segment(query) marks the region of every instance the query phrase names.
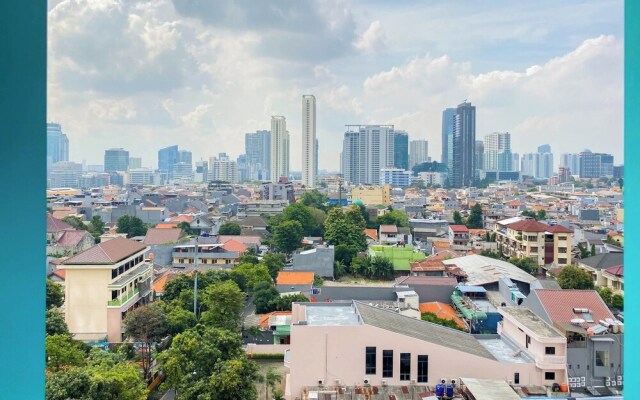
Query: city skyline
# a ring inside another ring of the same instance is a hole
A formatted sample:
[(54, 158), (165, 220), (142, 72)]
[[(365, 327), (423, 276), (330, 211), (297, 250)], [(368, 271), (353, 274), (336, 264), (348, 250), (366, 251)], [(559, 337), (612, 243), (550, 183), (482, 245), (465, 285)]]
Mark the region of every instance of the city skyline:
[[(299, 100), (303, 93), (313, 93), (317, 100), (320, 169), (338, 170), (338, 153), (332, 150), (341, 143), (342, 127), (347, 123), (390, 124), (408, 132), (412, 140), (429, 140), (432, 154), (440, 154), (441, 111), (466, 99), (478, 107), (477, 137), (499, 130), (512, 133), (512, 149), (520, 153), (533, 152), (540, 143), (551, 143), (558, 154), (579, 152), (584, 147), (597, 147), (622, 163), (622, 2), (508, 4), (494, 3), (461, 10), (445, 5), (412, 3), (390, 6), (379, 2), (334, 4), (276, 5), (274, 10), (250, 10), (239, 4), (239, 18), (221, 4), (202, 5), (205, 9), (186, 9), (180, 1), (143, 2), (120, 5), (56, 1), (50, 3), (50, 53), (48, 119), (62, 124), (71, 142), (70, 158), (97, 165), (105, 148), (126, 147), (148, 167), (155, 156), (149, 147), (162, 148), (176, 143), (194, 151), (193, 160), (205, 160), (223, 150), (233, 159), (244, 151), (238, 135), (268, 128), (271, 114), (288, 117), (293, 149), (301, 148)], [(74, 51), (104, 37), (99, 51)], [(301, 154), (291, 153), (291, 170), (301, 170)], [(407, 24), (416, 26), (411, 39), (404, 34)], [(454, 33), (459, 25), (465, 25), (464, 39)], [(310, 25), (318, 28), (313, 37), (304, 33)], [(596, 146), (603, 134), (613, 139)], [(578, 131), (584, 144), (574, 142)], [(577, 106), (580, 113), (566, 113)]]

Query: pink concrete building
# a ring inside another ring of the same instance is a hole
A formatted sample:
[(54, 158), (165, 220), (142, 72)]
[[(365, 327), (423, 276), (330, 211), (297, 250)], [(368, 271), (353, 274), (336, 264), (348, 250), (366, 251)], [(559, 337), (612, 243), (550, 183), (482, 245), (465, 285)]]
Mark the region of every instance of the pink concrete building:
[[(285, 365), (289, 367), (285, 395), (288, 400), (301, 399), (305, 388), (322, 387), (330, 391), (342, 386), (400, 386), (421, 385), (433, 387), (443, 379), (457, 379), (461, 376), (510, 382), (518, 381), (522, 385), (548, 385), (565, 382), (565, 369), (558, 365), (566, 351), (562, 346), (562, 336), (536, 319), (535, 324), (518, 314), (505, 313), (504, 335), (513, 335), (513, 340), (495, 335), (486, 340), (481, 340), (469, 334), (409, 317), (354, 301), (353, 303), (312, 303), (294, 304), (292, 312), (291, 345), (285, 356)], [(534, 345), (527, 351), (525, 342), (519, 347), (518, 327), (529, 333)], [(540, 356), (539, 351), (552, 346), (556, 348), (556, 360)], [(546, 371), (554, 371), (555, 380), (544, 379)]]

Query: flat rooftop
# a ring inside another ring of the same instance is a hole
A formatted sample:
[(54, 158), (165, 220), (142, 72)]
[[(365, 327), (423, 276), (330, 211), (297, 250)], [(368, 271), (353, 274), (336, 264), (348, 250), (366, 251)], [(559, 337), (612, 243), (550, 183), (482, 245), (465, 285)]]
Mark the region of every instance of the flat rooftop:
[(362, 322), (356, 309), (350, 302), (349, 305), (327, 305), (306, 304), (306, 317), (307, 325), (312, 326), (348, 326), (361, 325)]
[(563, 337), (563, 335), (533, 313), (530, 309), (523, 307), (504, 307), (500, 310), (516, 319), (520, 323), (531, 330), (537, 335), (548, 338)]
[(531, 363), (535, 362), (531, 357), (507, 340), (503, 338), (487, 339), (480, 339), (479, 337), (478, 342), (494, 356), (499, 361), (513, 363)]

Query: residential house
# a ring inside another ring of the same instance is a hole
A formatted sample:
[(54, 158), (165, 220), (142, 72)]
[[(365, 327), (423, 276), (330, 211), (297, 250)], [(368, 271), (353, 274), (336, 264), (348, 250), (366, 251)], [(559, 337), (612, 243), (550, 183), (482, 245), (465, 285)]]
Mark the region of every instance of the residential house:
[(448, 236), (450, 248), (455, 251), (467, 251), (472, 249), (472, 247), (469, 229), (463, 225), (449, 225)]
[(110, 342), (121, 342), (123, 330), (122, 322), (128, 311), (151, 300), (151, 282), (153, 278), (153, 265), (143, 257), (149, 248), (142, 244), (123, 238), (116, 238), (95, 246), (64, 261), (59, 268), (65, 271), (65, 319), (70, 331), (76, 339), (90, 341), (106, 340)]
[(303, 272), (279, 271), (276, 280), (276, 288), (280, 294), (298, 292), (303, 294), (308, 297), (311, 297), (314, 278), (314, 272)]
[(396, 245), (400, 243), (400, 239), (398, 233), (398, 228), (394, 225), (379, 225), (379, 235), (380, 241), (379, 239), (381, 245)]
[(587, 390), (594, 387), (606, 394), (608, 388), (621, 388), (623, 383), (623, 341), (623, 327), (607, 307), (595, 290), (563, 290), (533, 289), (523, 304), (542, 319), (556, 328), (564, 335), (567, 341), (567, 359), (568, 383), (572, 390)]
[(77, 230), (65, 222), (57, 219), (50, 215), (47, 215), (47, 231), (46, 235), (47, 245), (46, 254), (54, 254), (70, 256), (86, 250), (95, 244), (95, 240), (91, 234), (84, 230)]
[(547, 266), (553, 264), (560, 266), (571, 265), (572, 261), (571, 249), (573, 231), (561, 225), (552, 226), (527, 218), (517, 217), (498, 221), (494, 230), (498, 249), (505, 257), (531, 258), (540, 266)]
[(184, 233), (181, 228), (149, 228), (142, 243), (146, 246), (150, 246), (146, 257), (153, 253), (153, 261), (156, 265), (165, 266), (171, 265), (172, 259), (173, 247), (182, 240), (186, 240)]
[(603, 253), (579, 260), (577, 266), (588, 272), (592, 276), (595, 286), (602, 287), (610, 287), (616, 293), (623, 294), (624, 290), (623, 269), (622, 270), (623, 260), (623, 253)]
[(247, 246), (234, 240), (223, 243), (215, 243), (216, 238), (198, 238), (198, 242), (194, 239), (187, 243), (174, 246), (172, 253), (172, 266), (180, 268), (197, 268), (202, 270), (217, 269), (230, 269), (237, 265), (240, 256), (247, 250)]

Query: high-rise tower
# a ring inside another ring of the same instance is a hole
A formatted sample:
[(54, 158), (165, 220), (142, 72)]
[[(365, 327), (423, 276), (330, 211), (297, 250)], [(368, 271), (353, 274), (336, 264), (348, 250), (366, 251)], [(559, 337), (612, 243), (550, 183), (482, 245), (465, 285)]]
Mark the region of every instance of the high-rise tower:
[(286, 118), (283, 116), (271, 116), (271, 162), (270, 175), (271, 181), (275, 183), (278, 182), (280, 177), (289, 177), (289, 134), (286, 128)]
[(310, 188), (315, 186), (317, 172), (316, 167), (317, 162), (316, 157), (316, 148), (317, 144), (316, 137), (316, 100), (314, 95), (302, 95), (302, 102), (302, 183), (304, 186)]

